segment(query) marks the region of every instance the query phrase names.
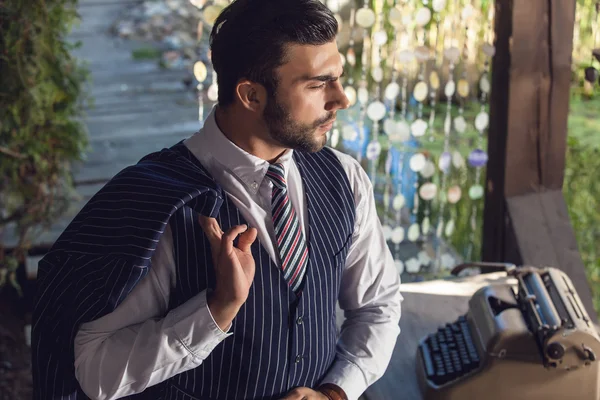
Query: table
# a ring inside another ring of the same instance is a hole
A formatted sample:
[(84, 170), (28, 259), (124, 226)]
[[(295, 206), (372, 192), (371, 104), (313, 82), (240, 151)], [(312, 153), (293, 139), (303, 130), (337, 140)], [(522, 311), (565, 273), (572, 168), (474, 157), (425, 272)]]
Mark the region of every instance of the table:
[(468, 302), (472, 296), (479, 288), (494, 283), (515, 283), (514, 278), (507, 278), (505, 273), (493, 273), (465, 278), (457, 278), (450, 280), (436, 280), (417, 283), (403, 284), (401, 290), (404, 298), (400, 323), (401, 332), (396, 343), (391, 361), (385, 374), (365, 392), (362, 398), (366, 400), (418, 400), (422, 399), (417, 379), (415, 366), (418, 343), (421, 338), (437, 330), (441, 326), (453, 321), (468, 311)]

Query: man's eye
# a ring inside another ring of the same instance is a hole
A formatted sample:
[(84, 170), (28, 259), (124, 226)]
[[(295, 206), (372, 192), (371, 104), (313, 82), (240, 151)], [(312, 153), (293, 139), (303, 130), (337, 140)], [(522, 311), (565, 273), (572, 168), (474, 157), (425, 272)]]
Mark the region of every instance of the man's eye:
[(323, 82), (323, 83), (317, 86), (313, 86), (309, 88), (311, 89), (319, 89), (325, 87), (326, 83), (327, 82)]

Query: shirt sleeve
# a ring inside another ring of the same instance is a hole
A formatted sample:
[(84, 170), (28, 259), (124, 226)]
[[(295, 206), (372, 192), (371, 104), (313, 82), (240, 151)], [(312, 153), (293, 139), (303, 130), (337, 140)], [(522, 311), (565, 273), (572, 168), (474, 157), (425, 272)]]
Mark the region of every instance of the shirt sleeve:
[(385, 240), (376, 208), (372, 185), (368, 176), (358, 162), (349, 156), (336, 151), (349, 178), (354, 193), (356, 208), (356, 219), (353, 239), (347, 257), (338, 300), (345, 317), (338, 341), (335, 361), (322, 382), (335, 384), (343, 389), (350, 400), (357, 400), (363, 392), (383, 375), (389, 364), (400, 330), (399, 325), (402, 297), (400, 290), (400, 277), (395, 267), (393, 258)]
[(200, 365), (217, 345), (232, 334), (223, 332), (215, 322), (208, 308), (205, 290), (185, 303), (167, 313), (169, 294), (175, 271), (175, 264), (173, 254), (172, 234), (168, 225), (157, 246), (149, 272), (114, 311), (96, 320), (81, 325), (76, 336), (74, 345), (75, 357), (75, 372), (82, 389), (89, 397), (100, 400), (117, 398), (138, 393), (171, 377)]

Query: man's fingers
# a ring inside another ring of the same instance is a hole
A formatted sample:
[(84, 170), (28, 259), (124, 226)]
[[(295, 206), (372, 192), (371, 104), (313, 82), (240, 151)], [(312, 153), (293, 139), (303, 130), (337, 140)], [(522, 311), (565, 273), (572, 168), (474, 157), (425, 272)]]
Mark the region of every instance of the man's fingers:
[(279, 400), (304, 400), (312, 398), (310, 395), (315, 392), (308, 388), (302, 387), (301, 387), (293, 389), (284, 397)]
[(257, 236), (257, 229), (255, 228), (249, 228), (249, 229), (241, 234), (238, 243), (238, 247), (241, 251), (246, 252), (250, 252), (250, 249)]
[(199, 222), (205, 234), (208, 236), (209, 240), (221, 240), (223, 233), (216, 219), (214, 218), (204, 216), (200, 214), (199, 218)]
[(240, 234), (248, 229), (248, 225), (238, 225), (231, 228), (225, 233), (223, 234), (221, 243), (222, 251), (224, 251), (228, 254), (233, 251), (233, 240)]
[(225, 233), (221, 229), (216, 219), (200, 215), (198, 219), (201, 226), (204, 232), (213, 246), (217, 244), (224, 246), (222, 250), (229, 252), (232, 250), (233, 245), (233, 241), (237, 236), (241, 234), (238, 244), (238, 248), (242, 251), (246, 252), (250, 251), (250, 247), (257, 237), (257, 229), (253, 228), (248, 229), (248, 225), (238, 225), (233, 227)]
[(303, 397), (294, 392), (290, 392), (284, 397), (279, 400), (299, 400)]

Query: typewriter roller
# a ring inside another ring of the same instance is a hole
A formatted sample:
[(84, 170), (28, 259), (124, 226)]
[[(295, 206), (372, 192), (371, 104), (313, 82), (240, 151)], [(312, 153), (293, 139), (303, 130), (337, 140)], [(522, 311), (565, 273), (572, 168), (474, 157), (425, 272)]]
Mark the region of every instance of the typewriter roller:
[(597, 358), (600, 354), (600, 338), (568, 276), (558, 269), (525, 267), (507, 271), (516, 283), (496, 284), (481, 288), (470, 299), (468, 313), (420, 340), (417, 352), (417, 373), (424, 399), (488, 399), (492, 400), (521, 399), (542, 400), (557, 399), (600, 400), (599, 369)]

